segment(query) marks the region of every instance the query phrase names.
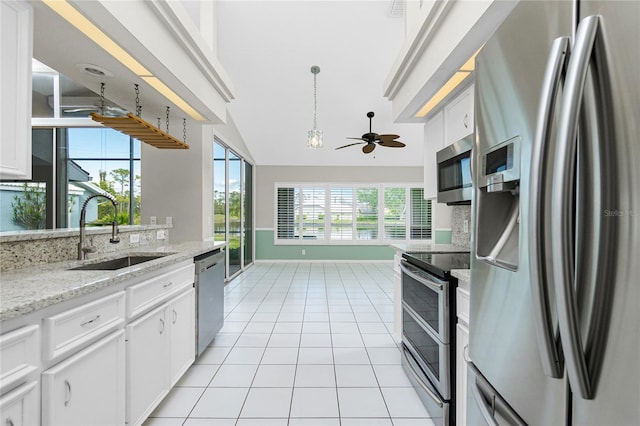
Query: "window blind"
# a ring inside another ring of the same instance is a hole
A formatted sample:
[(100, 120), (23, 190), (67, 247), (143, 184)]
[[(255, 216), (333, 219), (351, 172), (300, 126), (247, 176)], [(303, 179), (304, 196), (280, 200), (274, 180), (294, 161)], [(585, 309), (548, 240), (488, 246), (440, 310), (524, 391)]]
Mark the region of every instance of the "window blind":
[(410, 239), (430, 239), (432, 234), (432, 223), (431, 200), (424, 200), (423, 188), (410, 188), (410, 209), (411, 213), (410, 228)]

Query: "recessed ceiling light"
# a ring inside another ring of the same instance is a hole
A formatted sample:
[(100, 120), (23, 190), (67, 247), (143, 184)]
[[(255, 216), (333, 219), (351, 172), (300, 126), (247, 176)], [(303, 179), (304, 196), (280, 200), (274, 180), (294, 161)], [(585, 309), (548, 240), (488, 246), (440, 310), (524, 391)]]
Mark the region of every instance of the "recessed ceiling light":
[(97, 65), (84, 63), (82, 64), (76, 64), (76, 68), (90, 75), (97, 77), (111, 77), (114, 75), (110, 71)]

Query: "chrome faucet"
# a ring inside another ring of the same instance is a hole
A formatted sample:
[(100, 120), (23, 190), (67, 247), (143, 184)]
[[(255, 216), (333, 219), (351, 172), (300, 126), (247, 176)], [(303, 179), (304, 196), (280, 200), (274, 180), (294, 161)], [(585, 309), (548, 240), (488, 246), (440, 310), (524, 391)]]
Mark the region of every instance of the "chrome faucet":
[(111, 201), (114, 207), (114, 220), (112, 223), (112, 234), (109, 242), (113, 244), (121, 242), (118, 235), (118, 224), (117, 220), (118, 214), (117, 203), (115, 197), (108, 193), (100, 193), (89, 196), (84, 202), (81, 209), (80, 218), (80, 228), (78, 248), (78, 260), (84, 260), (87, 253), (95, 252), (95, 248), (91, 246), (87, 247), (84, 247), (86, 219), (86, 208), (90, 200), (97, 197), (104, 197)]

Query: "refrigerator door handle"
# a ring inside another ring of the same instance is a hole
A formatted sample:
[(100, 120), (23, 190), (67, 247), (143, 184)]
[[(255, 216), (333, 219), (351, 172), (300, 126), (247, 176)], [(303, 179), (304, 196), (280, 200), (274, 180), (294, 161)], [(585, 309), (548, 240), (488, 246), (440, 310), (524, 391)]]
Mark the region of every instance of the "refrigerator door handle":
[(544, 373), (549, 377), (562, 378), (562, 365), (553, 322), (549, 297), (549, 285), (553, 281), (551, 273), (553, 267), (550, 256), (546, 256), (544, 251), (545, 243), (548, 233), (548, 224), (544, 219), (548, 207), (545, 202), (545, 183), (551, 179), (548, 159), (552, 157), (549, 152), (551, 148), (552, 126), (559, 89), (565, 73), (569, 51), (569, 37), (560, 37), (555, 39), (550, 50), (545, 73), (532, 151), (530, 189), (529, 245), (531, 270), (532, 295), (534, 304), (535, 328)]
[(489, 426), (499, 426), (494, 417), (492, 413), (495, 411), (495, 407), (491, 407), (487, 402), (482, 394), (482, 392), (478, 385), (475, 379), (471, 387), (474, 398), (483, 417)]
[(558, 126), (557, 148), (554, 164), (554, 173), (559, 184), (553, 186), (552, 195), (552, 209), (554, 214), (559, 219), (552, 222), (552, 249), (553, 275), (558, 307), (558, 321), (568, 376), (574, 393), (585, 399), (593, 398), (592, 385), (588, 369), (579, 326), (579, 313), (574, 285), (574, 262), (573, 207), (577, 144), (579, 117), (584, 95), (585, 81), (599, 26), (599, 16), (591, 16), (582, 20), (577, 29), (573, 53), (569, 62)]

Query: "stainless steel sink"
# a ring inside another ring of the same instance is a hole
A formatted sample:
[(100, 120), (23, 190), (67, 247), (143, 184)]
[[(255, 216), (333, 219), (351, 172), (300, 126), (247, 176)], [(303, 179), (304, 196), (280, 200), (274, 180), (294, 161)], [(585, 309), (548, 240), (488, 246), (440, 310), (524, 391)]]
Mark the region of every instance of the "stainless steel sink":
[(170, 253), (154, 255), (131, 255), (114, 259), (111, 259), (100, 262), (86, 264), (75, 268), (71, 268), (71, 270), (116, 270), (153, 260), (169, 255)]

